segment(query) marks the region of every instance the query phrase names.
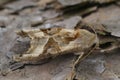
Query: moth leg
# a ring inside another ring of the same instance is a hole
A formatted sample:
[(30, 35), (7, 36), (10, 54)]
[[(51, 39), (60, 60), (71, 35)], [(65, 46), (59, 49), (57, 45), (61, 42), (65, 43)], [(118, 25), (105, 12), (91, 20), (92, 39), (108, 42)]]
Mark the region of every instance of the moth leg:
[(77, 52), (77, 56), (79, 53), (79, 58), (78, 56), (77, 60), (75, 60), (74, 64), (73, 64), (71, 73), (70, 74), (66, 79), (67, 80), (73, 80), (74, 79), (76, 74), (75, 73), (75, 68), (76, 66), (80, 61), (83, 57), (84, 56), (84, 52), (79, 52), (78, 54)]
[(9, 68), (11, 68), (9, 69), (13, 71), (18, 69), (20, 68), (23, 68), (24, 67), (24, 63), (15, 63), (11, 64)]
[[(75, 61), (73, 65), (73, 70), (75, 67), (80, 61), (84, 54), (84, 52), (80, 52), (79, 55), (79, 56), (76, 61)], [(78, 54), (78, 53), (77, 52), (77, 54)]]
[(108, 52), (108, 53), (113, 50), (120, 48), (120, 43), (111, 43), (113, 44), (109, 47), (105, 49), (100, 50), (100, 52)]

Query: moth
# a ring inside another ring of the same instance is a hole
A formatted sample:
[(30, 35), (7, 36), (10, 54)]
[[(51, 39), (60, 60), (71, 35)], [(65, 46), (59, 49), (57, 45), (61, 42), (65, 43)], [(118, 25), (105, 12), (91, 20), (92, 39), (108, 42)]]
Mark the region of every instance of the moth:
[(51, 27), (53, 28), (39, 29), (23, 29), (17, 32), (18, 35), (22, 37), (26, 37), (30, 38), (30, 45), (29, 49), (25, 52), (20, 54), (21, 55), (15, 54), (17, 55), (13, 55), (13, 60), (17, 62), (28, 63), (35, 63), (45, 59), (57, 57), (57, 56), (67, 54), (76, 53), (81, 52), (79, 53), (83, 52), (88, 49), (96, 43), (96, 41), (97, 37), (96, 37), (95, 33), (93, 33), (85, 29), (76, 28), (72, 29), (65, 28), (59, 27)]

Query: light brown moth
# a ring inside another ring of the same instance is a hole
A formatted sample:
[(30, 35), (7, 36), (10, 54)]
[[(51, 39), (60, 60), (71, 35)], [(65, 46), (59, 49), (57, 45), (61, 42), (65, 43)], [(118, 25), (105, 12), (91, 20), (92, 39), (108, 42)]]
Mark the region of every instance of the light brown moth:
[(23, 55), (14, 55), (13, 58), (14, 61), (26, 63), (29, 62), (33, 62), (33, 63), (38, 61), (46, 59), (51, 57), (55, 57), (60, 55), (69, 54), (73, 53), (82, 52), (87, 49), (91, 47), (96, 41), (96, 35), (93, 33), (85, 29), (75, 28), (77, 29), (69, 29), (58, 27), (52, 27), (54, 28), (40, 29), (26, 29), (26, 30), (24, 29), (16, 33), (22, 37), (29, 37), (31, 41), (30, 42), (30, 48), (24, 53), (21, 54)]

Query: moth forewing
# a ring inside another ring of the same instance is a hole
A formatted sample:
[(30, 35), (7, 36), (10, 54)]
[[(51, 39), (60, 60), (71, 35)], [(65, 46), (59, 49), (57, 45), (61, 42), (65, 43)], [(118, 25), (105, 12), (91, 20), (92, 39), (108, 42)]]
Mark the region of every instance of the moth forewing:
[[(25, 29), (23, 32), (30, 36), (27, 37), (31, 38), (30, 46), (31, 44), (31, 46), (26, 53), (25, 53), (20, 56), (13, 56), (13, 60), (22, 62), (27, 61), (27, 62), (46, 59), (47, 58), (56, 56), (66, 54), (77, 52), (83, 52), (85, 48), (86, 49), (89, 48), (94, 44), (96, 40), (96, 36), (95, 34), (90, 32), (90, 31), (83, 29), (69, 29), (63, 28), (57, 29), (57, 27), (54, 29), (53, 29), (52, 28), (48, 30), (48, 29), (40, 30), (41, 29), (37, 30), (34, 30), (36, 31), (32, 30), (32, 29), (26, 32), (25, 31)], [(51, 33), (50, 32), (51, 29), (52, 30)], [(55, 30), (55, 32), (53, 31), (54, 30)], [(48, 31), (49, 31), (48, 33), (47, 31)]]

